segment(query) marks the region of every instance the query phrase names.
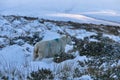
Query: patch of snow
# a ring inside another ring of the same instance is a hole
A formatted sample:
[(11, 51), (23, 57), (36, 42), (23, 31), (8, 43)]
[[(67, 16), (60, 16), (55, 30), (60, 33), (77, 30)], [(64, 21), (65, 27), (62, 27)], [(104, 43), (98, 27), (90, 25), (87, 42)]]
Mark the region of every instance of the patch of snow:
[(38, 70), (43, 68), (44, 69), (50, 69), (50, 67), (51, 69), (50, 64), (40, 61), (37, 62), (36, 60), (35, 62), (31, 62), (29, 68), (30, 69), (32, 70), (30, 71), (38, 71)]
[(76, 38), (81, 39), (85, 39), (83, 38), (87, 37), (94, 35), (98, 35), (96, 33), (87, 31), (83, 29), (78, 30), (80, 29), (75, 30), (67, 29), (66, 28), (66, 32), (70, 34), (72, 36), (76, 36)]
[(100, 42), (96, 39), (90, 38), (89, 41), (94, 42)]
[(105, 63), (101, 63), (103, 64), (99, 67), (102, 68), (104, 68), (104, 71), (106, 71), (108, 66), (107, 65), (106, 61)]
[(120, 43), (120, 36), (111, 35), (107, 34), (102, 35), (105, 37), (108, 37), (113, 40)]
[(43, 41), (52, 40), (58, 38), (60, 38), (60, 34), (56, 33), (58, 32), (54, 32), (47, 30), (43, 33), (44, 38), (43, 36)]
[(83, 76), (78, 79), (82, 80), (94, 80), (88, 75), (83, 75)]
[(120, 59), (117, 64), (119, 67), (120, 65)]
[(63, 31), (59, 26), (51, 24), (50, 22), (44, 22), (45, 26), (47, 26), (48, 29), (55, 32), (58, 31), (63, 32)]
[(118, 77), (119, 76), (116, 75), (112, 76), (114, 79), (117, 79)]
[(114, 67), (118, 64), (114, 63), (110, 66), (113, 67)]
[(7, 23), (8, 24), (10, 23), (6, 20), (0, 15), (0, 28), (5, 24)]
[(25, 53), (23, 49), (21, 49), (23, 48), (17, 45), (12, 45), (14, 46), (8, 46), (1, 50), (0, 53), (0, 57), (1, 55), (0, 61), (4, 61), (8, 63), (11, 63), (20, 64), (18, 63), (23, 64), (24, 63), (25, 55)]
[(78, 56), (73, 60), (77, 61), (86, 62), (88, 61), (88, 58), (85, 56)]
[(5, 38), (0, 38), (0, 46), (3, 47), (1, 46), (6, 46), (9, 42), (9, 40)]
[(12, 23), (15, 25), (19, 25), (21, 22), (18, 20), (14, 20)]
[(65, 50), (66, 53), (73, 49), (73, 45), (66, 45)]
[[(8, 36), (12, 37), (16, 35), (12, 33), (14, 33), (14, 30), (12, 26), (10, 25), (4, 25), (4, 27), (1, 26), (0, 29), (1, 27), (0, 34), (2, 36)], [(11, 34), (12, 34), (12, 35), (11, 36)]]
[(97, 34), (93, 32), (83, 31), (85, 30), (82, 31), (81, 29), (80, 33), (76, 36), (78, 39), (85, 39), (83, 38), (87, 37), (94, 35), (98, 35)]

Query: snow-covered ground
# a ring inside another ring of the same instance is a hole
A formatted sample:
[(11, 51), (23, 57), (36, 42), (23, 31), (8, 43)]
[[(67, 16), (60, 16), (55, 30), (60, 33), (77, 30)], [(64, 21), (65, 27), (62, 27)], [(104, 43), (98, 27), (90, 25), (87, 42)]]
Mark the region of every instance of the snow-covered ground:
[[(88, 60), (87, 59), (86, 56), (80, 56), (79, 57), (78, 52), (74, 52), (74, 55), (78, 56), (73, 60), (68, 60), (59, 64), (60, 63), (57, 63), (53, 62), (53, 58), (44, 59), (41, 61), (33, 61), (33, 42), (29, 43), (31, 42), (25, 40), (26, 37), (33, 37), (33, 36), (37, 31), (38, 33), (38, 38), (43, 37), (42, 41), (43, 40), (50, 40), (58, 38), (60, 38), (61, 35), (57, 32), (60, 31), (62, 31), (66, 29), (67, 28), (61, 28), (52, 24), (48, 22), (47, 22), (43, 24), (38, 22), (38, 20), (28, 21), (30, 20), (26, 20), (23, 18), (18, 19), (20, 20), (14, 20), (12, 23), (11, 21), (13, 17), (8, 18), (8, 17), (5, 18), (1, 16), (0, 19), (0, 66), (1, 64), (0, 68), (2, 75), (5, 75), (9, 77), (9, 79), (12, 78), (12, 77), (11, 73), (15, 71), (16, 76), (12, 76), (15, 77), (16, 79), (17, 80), (18, 78), (19, 75), (24, 75), (26, 76), (22, 77), (23, 78), (25, 79), (30, 72), (31, 74), (31, 71), (37, 71), (37, 70), (42, 68), (49, 69), (55, 73), (59, 73), (64, 67), (65, 64), (70, 65), (72, 65), (71, 70), (77, 67), (77, 62), (78, 61), (84, 62)], [(66, 50), (66, 52), (72, 49), (73, 49), (73, 47), (67, 44), (65, 52)], [(75, 32), (77, 31), (71, 33), (75, 34), (80, 34), (87, 31), (82, 30), (77, 33)], [(86, 76), (86, 78), (90, 79), (90, 76), (89, 78), (87, 74)], [(82, 76), (81, 79), (84, 78), (85, 78), (85, 76)], [(85, 37), (85, 35), (83, 36), (81, 36), (81, 38)], [(23, 37), (22, 39), (18, 39), (21, 37)], [(69, 31), (71, 32), (70, 29)], [(88, 36), (90, 35), (89, 33)], [(34, 41), (36, 40), (35, 38)], [(76, 65), (76, 66), (72, 66), (75, 65)], [(86, 35), (87, 37), (87, 34)]]
[[(109, 32), (109, 30), (104, 30), (103, 25), (99, 26), (99, 28), (94, 25), (92, 25), (93, 29), (89, 28), (85, 28), (86, 26), (82, 24), (82, 28), (74, 29), (77, 26), (72, 26), (72, 23), (68, 22), (66, 26), (65, 24), (61, 22), (63, 25), (61, 26), (53, 21), (51, 22), (43, 21), (43, 23), (41, 18), (45, 19), (60, 21), (71, 21), (79, 23), (91, 23), (96, 24), (115, 25), (120, 26), (119, 20), (120, 16), (120, 12), (119, 5), (120, 1), (118, 0), (100, 0), (98, 1), (94, 0), (90, 1), (76, 0), (75, 1), (71, 0), (35, 0), (37, 1), (29, 0), (3, 0), (5, 1), (0, 1), (0, 77), (6, 76), (10, 79), (15, 78), (15, 80), (17, 80), (21, 76), (23, 80), (25, 80), (29, 74), (33, 71), (37, 71), (37, 70), (42, 68), (49, 69), (55, 74), (55, 79), (59, 79), (60, 76), (63, 76), (62, 71), (67, 68), (70, 69), (68, 72), (67, 76), (71, 79), (80, 80), (93, 80), (91, 75), (89, 74), (85, 74), (84, 72), (88, 67), (88, 66), (84, 64), (90, 60), (91, 59), (86, 56), (80, 56), (78, 51), (75, 51), (72, 49), (76, 46), (72, 45), (66, 45), (65, 51), (66, 53), (73, 50), (73, 52), (70, 53), (76, 57), (73, 59), (66, 60), (60, 63), (53, 62), (53, 58), (46, 58), (40, 61), (33, 61), (33, 52), (34, 44), (39, 41), (42, 40), (52, 40), (58, 38), (59, 38), (63, 35), (69, 34), (70, 36), (74, 37), (79, 40), (84, 40), (84, 38), (86, 38), (91, 42), (98, 42), (100, 41), (95, 38), (94, 37), (98, 36), (99, 30), (103, 31), (103, 37), (107, 37), (112, 40), (118, 43), (119, 45), (120, 41), (120, 29), (116, 27), (115, 32), (119, 32), (117, 34), (114, 32), (113, 34)], [(73, 74), (75, 69), (80, 69), (81, 76), (73, 78)], [(117, 63), (109, 64), (111, 66), (119, 66), (120, 64), (120, 59)], [(37, 18), (32, 19), (30, 18), (26, 19), (25, 16), (35, 17)], [(106, 67), (107, 63), (103, 63), (100, 67), (102, 66)], [(2, 16), (4, 15), (16, 15), (14, 16)], [(94, 38), (90, 38), (92, 36)], [(79, 24), (78, 23), (77, 28)], [(77, 63), (80, 62), (80, 64)], [(84, 67), (81, 66), (84, 65)]]
[(120, 36), (111, 35), (105, 34), (102, 36), (108, 37), (112, 39), (117, 42), (120, 42)]
[[(82, 29), (73, 29), (78, 27), (69, 25), (69, 23), (65, 22), (68, 24), (64, 25), (61, 21), (62, 26), (56, 25), (57, 23), (57, 21), (55, 25), (54, 21), (52, 22), (47, 21), (41, 22), (43, 21), (39, 18), (35, 19), (29, 18), (28, 19), (22, 16), (0, 16), (0, 66), (1, 64), (0, 68), (2, 75), (5, 75), (9, 77), (9, 79), (13, 77), (17, 78), (15, 79), (17, 80), (20, 75), (21, 75), (24, 80), (32, 71), (37, 71), (37, 70), (42, 68), (49, 69), (55, 74), (55, 79), (59, 79), (60, 73), (66, 66), (67, 64), (67, 67), (70, 66), (70, 71), (68, 76), (71, 78), (69, 79), (80, 79), (84, 80), (89, 79), (87, 80), (92, 80), (91, 76), (88, 74), (82, 75), (81, 77), (77, 77), (75, 78), (69, 76), (71, 75), (72, 75), (74, 71), (74, 69), (79, 68), (83, 70), (87, 68), (86, 66), (84, 67), (81, 66), (83, 65), (78, 65), (78, 62), (80, 62), (84, 64), (90, 59), (86, 56), (79, 56), (79, 52), (77, 51), (72, 51), (74, 52), (70, 53), (76, 56), (74, 59), (67, 60), (60, 63), (55, 63), (53, 60), (53, 58), (46, 58), (40, 61), (33, 61), (33, 52), (34, 44), (42, 39), (43, 40), (52, 40), (58, 38), (59, 38), (63, 35), (68, 34), (71, 36), (77, 37), (75, 38), (79, 40), (84, 40), (85, 37), (96, 36), (98, 35), (96, 31), (88, 31), (87, 28), (85, 25), (81, 26), (86, 28)], [(120, 42), (120, 39), (119, 34), (116, 36), (109, 34), (105, 34), (102, 36), (107, 37), (117, 42)], [(73, 45), (66, 45), (65, 51), (66, 53), (72, 50), (73, 49)], [(98, 42), (98, 40), (93, 38), (90, 38), (89, 41), (96, 42)], [(14, 76), (10, 74), (14, 72)], [(93, 29), (96, 28), (95, 26)], [(89, 25), (91, 25), (90, 23)], [(103, 31), (105, 31), (104, 29)], [(74, 43), (73, 41), (72, 43)]]

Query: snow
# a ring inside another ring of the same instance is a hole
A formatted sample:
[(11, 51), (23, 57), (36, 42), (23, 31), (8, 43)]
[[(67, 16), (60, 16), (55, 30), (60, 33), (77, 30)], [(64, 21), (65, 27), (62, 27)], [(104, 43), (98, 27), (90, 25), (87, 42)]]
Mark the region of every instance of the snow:
[(9, 40), (5, 38), (0, 38), (0, 46), (4, 45), (2, 46), (4, 46), (8, 44), (9, 42)]
[(83, 76), (78, 79), (82, 80), (94, 80), (88, 75), (83, 75)]
[(89, 41), (94, 42), (100, 42), (96, 39), (90, 38)]
[[(0, 39), (0, 46), (3, 45), (5, 46), (0, 50), (0, 70), (2, 71), (3, 75), (9, 75), (9, 79), (11, 78), (11, 74), (15, 69), (16, 73), (21, 73), (16, 76), (13, 76), (17, 79), (18, 79), (17, 76), (21, 75), (25, 75), (25, 78), (22, 79), (24, 79), (26, 78), (28, 74), (29, 74), (33, 71), (37, 71), (37, 70), (42, 68), (46, 69), (50, 69), (52, 72), (57, 73), (58, 73), (68, 65), (70, 66), (74, 65), (72, 68), (71, 66), (71, 71), (72, 70), (76, 67), (75, 65), (77, 65), (77, 61), (81, 61), (82, 62), (87, 61), (87, 59), (85, 56), (81, 56), (74, 58), (76, 59), (71, 60), (67, 60), (61, 63), (57, 63), (53, 62), (53, 58), (44, 58), (43, 60), (39, 61), (33, 61), (33, 45), (32, 45), (24, 40), (25, 39), (18, 39), (14, 41), (16, 43), (11, 45), (9, 44), (10, 40), (14, 39), (16, 37), (22, 36), (26, 38), (26, 37), (30, 36), (31, 38), (36, 31), (39, 32), (38, 36), (42, 36), (44, 41), (47, 40), (52, 40), (58, 38), (59, 38), (64, 35), (57, 34), (59, 33), (56, 32), (60, 31), (63, 32), (64, 28), (65, 27), (61, 28), (58, 26), (56, 26), (50, 23), (44, 23), (44, 25), (40, 23), (36, 20), (28, 22), (23, 19), (13, 21), (15, 22), (10, 23), (3, 18), (1, 18), (1, 24), (4, 26), (0, 26), (1, 30), (0, 32), (0, 36), (3, 36)], [(66, 52), (68, 52), (73, 49), (73, 45), (67, 45), (65, 49)], [(78, 54), (80, 53), (76, 52), (72, 54)], [(79, 56), (77, 55), (76, 55), (74, 56)], [(4, 71), (7, 70), (7, 72)], [(21, 24), (24, 23), (26, 24)], [(28, 33), (29, 31), (29, 35)], [(7, 37), (4, 37), (5, 36)]]
[(45, 62), (41, 61), (37, 61), (39, 62), (31, 62), (29, 68), (30, 69), (32, 70), (30, 71), (38, 71), (38, 69), (51, 69), (52, 67), (50, 63), (49, 64)]
[(5, 20), (0, 14), (0, 29), (2, 25), (3, 27), (3, 24), (8, 23), (9, 24), (7, 20)]
[(52, 40), (58, 38), (60, 38), (60, 34), (58, 34), (58, 33), (46, 30), (44, 34), (42, 35), (44, 36), (42, 40), (45, 41)]
[[(85, 37), (89, 37), (93, 35), (98, 35), (94, 32), (87, 31), (83, 29), (78, 29), (74, 30), (67, 28), (61, 27), (52, 24), (48, 22), (46, 22), (42, 24), (37, 20), (32, 21), (28, 21), (22, 18), (19, 20), (14, 20), (14, 22), (11, 22), (2, 17), (2, 15), (15, 15), (36, 17), (53, 20), (62, 21), (71, 21), (81, 23), (88, 23), (101, 24), (116, 25), (120, 25), (120, 23), (105, 21), (106, 20), (110, 20), (116, 21), (116, 19), (119, 20), (120, 16), (120, 9), (118, 9), (119, 5), (119, 1), (117, 0), (116, 1), (110, 0), (103, 1), (103, 0), (96, 1), (96, 0), (91, 1), (75, 0), (77, 1), (69, 0), (41, 0), (35, 0), (37, 1), (29, 0), (3, 0), (1, 1), (0, 2), (0, 37), (0, 48), (0, 69), (4, 75), (9, 75), (10, 77), (13, 70), (14, 72), (14, 70), (19, 73), (23, 76), (23, 75), (27, 76), (32, 71), (36, 71), (41, 68), (50, 69), (52, 72), (57, 73), (61, 72), (67, 66), (69, 67), (71, 71), (70, 70), (71, 75), (73, 71), (76, 67), (78, 67), (82, 69), (80, 65), (78, 66), (77, 62), (79, 61), (84, 63), (88, 61), (88, 58), (85, 56), (79, 56), (79, 52), (78, 51), (71, 53), (77, 56), (73, 59), (67, 60), (60, 63), (57, 63), (53, 62), (53, 58), (44, 58), (43, 60), (39, 61), (33, 61), (33, 45), (21, 39), (15, 40), (15, 44), (10, 45), (10, 40), (15, 39), (13, 38), (21, 36), (24, 37), (33, 37), (33, 33), (39, 32), (36, 34), (40, 37), (38, 38), (43, 37), (43, 41), (56, 39), (57, 38), (61, 38), (59, 37), (63, 36), (56, 32), (60, 31), (63, 32), (64, 30), (72, 36), (74, 36), (78, 39), (82, 39), (82, 41)], [(117, 36), (108, 34), (104, 34), (103, 36), (108, 37), (112, 39), (117, 42), (120, 42), (120, 36)], [(84, 75), (75, 79), (79, 79), (84, 80), (92, 80), (90, 76), (88, 75)], [(65, 52), (68, 52), (73, 49), (73, 45), (66, 45)], [(109, 6), (107, 5), (101, 6), (101, 4), (108, 4), (109, 1), (112, 4)], [(107, 63), (105, 63), (100, 66), (102, 67), (106, 67)], [(95, 39), (89, 39), (89, 41), (93, 41), (97, 42), (97, 40)], [(96, 5), (101, 7), (103, 8), (99, 10), (96, 6)], [(102, 18), (100, 19), (105, 19), (105, 20), (103, 20), (95, 19), (100, 17), (102, 16)], [(120, 60), (119, 60), (117, 65), (119, 66), (120, 64)], [(111, 66), (116, 66), (116, 64), (112, 64)], [(20, 42), (22, 45), (16, 44)], [(104, 6), (106, 10), (103, 10)], [(110, 7), (110, 10), (108, 10), (108, 7)], [(1, 46), (5, 46), (2, 49)], [(67, 27), (72, 27), (70, 26), (64, 26)], [(94, 5), (89, 3), (94, 3)], [(114, 4), (113, 6), (113, 2), (115, 2)], [(110, 17), (109, 18), (109, 19), (106, 18)], [(96, 17), (94, 18), (91, 17)]]
[(76, 61), (87, 62), (88, 60), (89, 59), (85, 56), (81, 56), (83, 57), (80, 56), (77, 56), (74, 60)]
[(83, 29), (75, 29), (77, 30), (66, 29), (67, 34), (68, 33), (72, 36), (76, 36), (76, 38), (80, 39), (84, 39), (85, 37), (89, 37), (93, 35), (98, 35), (96, 33), (87, 31)]
[[(62, 70), (67, 66), (65, 65), (72, 66), (71, 69), (72, 70), (74, 70), (75, 67), (77, 67), (77, 61), (79, 61), (83, 62), (87, 61), (87, 58), (84, 56), (79, 56), (77, 57), (73, 60), (66, 60), (66, 61), (59, 64), (60, 63), (57, 63), (53, 62), (52, 58), (48, 58), (48, 59), (46, 58), (40, 61), (32, 61), (32, 59), (33, 47), (28, 44), (26, 44), (22, 46), (16, 45), (8, 46), (1, 50), (0, 53), (0, 65), (1, 63), (0, 69), (4, 72), (5, 69), (10, 71), (6, 72), (8, 73), (3, 73), (10, 76), (11, 72), (15, 70), (17, 73), (18, 71), (22, 74), (19, 75), (25, 75), (25, 74), (27, 75), (33, 71), (37, 71), (39, 69), (49, 69), (53, 71), (55, 73), (60, 73), (61, 71)], [(15, 78), (17, 78), (16, 76)]]
[(65, 50), (66, 53), (73, 49), (73, 45), (66, 45)]
[(119, 67), (120, 65), (120, 59), (117, 64)]
[[(105, 21), (105, 20), (99, 20), (99, 19), (91, 18), (91, 17), (88, 17), (80, 14), (70, 14), (70, 13), (54, 13), (54, 14), (48, 14), (47, 16), (50, 17), (50, 19), (53, 19), (53, 20), (61, 20), (61, 21), (73, 21), (73, 22), (79, 22), (79, 23), (95, 23), (95, 24), (105, 24), (105, 25), (118, 25), (119, 26), (120, 24), (119, 23), (109, 22), (109, 21)], [(48, 19), (49, 19), (49, 18)]]
[(0, 61), (4, 61), (8, 63), (20, 64), (24, 64), (25, 60), (25, 57), (27, 53), (26, 49), (23, 49), (25, 48), (17, 45), (11, 45), (13, 46), (8, 46), (1, 50), (0, 53), (1, 59), (0, 57), (1, 60)]
[(111, 35), (107, 34), (102, 35), (105, 37), (108, 37), (113, 40), (120, 43), (120, 36)]
[(111, 10), (102, 10), (100, 11), (87, 12), (82, 12), (81, 14), (95, 18), (104, 20), (116, 22), (120, 23), (120, 12), (119, 11)]

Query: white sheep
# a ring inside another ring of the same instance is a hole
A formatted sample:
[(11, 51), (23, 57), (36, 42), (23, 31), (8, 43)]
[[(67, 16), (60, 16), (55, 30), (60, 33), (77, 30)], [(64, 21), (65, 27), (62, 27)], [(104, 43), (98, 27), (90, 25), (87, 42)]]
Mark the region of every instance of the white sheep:
[(71, 41), (71, 38), (68, 36), (62, 36), (61, 38), (53, 39), (54, 40), (43, 41), (37, 42), (34, 47), (33, 60), (40, 60), (44, 58), (47, 58), (52, 57), (56, 54), (59, 54), (64, 52), (65, 51), (65, 47), (67, 43), (68, 45)]

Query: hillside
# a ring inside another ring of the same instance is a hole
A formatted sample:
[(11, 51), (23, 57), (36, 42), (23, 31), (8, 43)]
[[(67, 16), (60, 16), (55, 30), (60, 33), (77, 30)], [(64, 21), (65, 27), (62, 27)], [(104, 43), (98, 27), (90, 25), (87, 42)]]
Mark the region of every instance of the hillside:
[[(116, 26), (110, 25), (87, 23), (83, 23), (68, 21), (52, 20), (35, 17), (20, 16), (12, 15), (1, 15), (0, 18), (0, 71), (0, 79), (4, 79), (11, 80), (9, 79), (19, 80), (17, 79), (23, 80), (27, 79), (30, 80), (34, 80), (35, 78), (40, 79), (40, 78), (45, 79), (47, 78), (56, 80), (65, 80), (69, 79), (76, 80), (107, 80), (111, 79), (115, 80), (119, 80), (120, 78), (119, 72), (120, 70), (120, 39), (120, 26)], [(52, 58), (46, 58), (40, 61), (33, 61), (33, 48), (35, 43), (42, 40), (49, 40), (53, 39), (60, 38), (61, 35), (69, 35), (72, 39), (72, 43), (71, 45), (67, 45), (65, 51), (64, 55), (58, 55)], [(34, 75), (39, 75), (37, 76)]]
[(29, 0), (1, 0), (0, 3), (0, 14), (6, 15), (4, 14), (11, 15), (16, 15), (31, 16), (35, 16), (46, 17), (46, 15), (50, 14), (54, 14), (58, 13), (67, 14), (84, 15), (86, 15), (90, 17), (94, 17), (95, 18), (109, 21), (118, 22), (120, 23), (119, 20), (120, 22), (120, 4), (119, 6), (120, 1), (118, 0), (97, 0), (99, 1), (94, 0), (90, 1), (86, 0), (74, 0), (76, 1), (70, 0), (35, 0), (37, 1)]

